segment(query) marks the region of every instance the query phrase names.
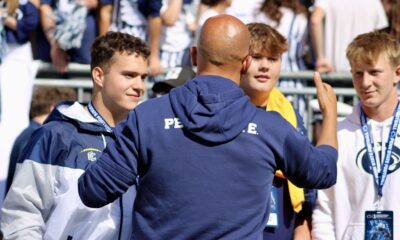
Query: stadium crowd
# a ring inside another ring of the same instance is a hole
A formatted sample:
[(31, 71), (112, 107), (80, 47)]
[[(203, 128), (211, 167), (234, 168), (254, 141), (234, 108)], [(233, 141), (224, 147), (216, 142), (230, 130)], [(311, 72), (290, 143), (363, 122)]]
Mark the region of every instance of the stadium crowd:
[[(400, 165), (400, 135), (397, 131), (400, 115), (397, 92), (400, 75), (400, 0), (74, 0), (5, 0), (0, 7), (0, 223), (0, 230), (5, 239), (303, 239), (399, 239), (400, 204), (395, 195)], [(78, 103), (72, 89), (33, 88), (39, 61), (50, 63), (61, 79), (68, 77), (68, 63), (89, 64), (94, 87), (90, 103)], [(298, 72), (312, 69), (319, 73), (351, 72), (353, 85), (360, 101), (337, 127), (337, 104), (334, 92), (335, 82), (331, 86), (322, 82), (318, 73), (314, 74), (314, 83), (280, 77), (280, 72)], [(302, 100), (283, 95), (279, 88), (302, 88), (311, 84), (316, 87), (319, 106), (323, 116), (320, 120), (318, 139), (308, 139), (303, 121), (306, 104)], [(152, 98), (140, 103), (145, 92)], [(258, 135), (257, 141), (247, 136)], [(146, 82), (154, 87), (146, 90)]]

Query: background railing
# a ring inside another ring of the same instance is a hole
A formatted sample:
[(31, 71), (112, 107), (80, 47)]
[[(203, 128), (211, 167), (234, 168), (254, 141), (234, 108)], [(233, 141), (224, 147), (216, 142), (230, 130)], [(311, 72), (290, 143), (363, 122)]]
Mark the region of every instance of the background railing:
[[(64, 75), (60, 75), (53, 69), (51, 64), (47, 63), (39, 63), (39, 70), (35, 82), (35, 86), (51, 86), (75, 88), (77, 91), (78, 100), (85, 103), (89, 101), (91, 96), (91, 90), (93, 86), (90, 74), (90, 65), (70, 64), (68, 68), (68, 73)], [(298, 103), (302, 101), (304, 104), (304, 112), (301, 112), (305, 122), (309, 137), (311, 137), (312, 129), (312, 124), (314, 117), (314, 112), (309, 103), (311, 100), (316, 98), (316, 90), (313, 86), (313, 71), (304, 71), (300, 72), (281, 72), (281, 79), (289, 80), (292, 79), (300, 80), (304, 81), (305, 88), (279, 88), (286, 96), (290, 96), (296, 109), (299, 107)], [(322, 79), (326, 82), (335, 85), (334, 89), (339, 102), (343, 102), (353, 104), (358, 102), (358, 98), (355, 91), (351, 86), (351, 77), (350, 72), (336, 72), (334, 73), (321, 74)], [(148, 89), (151, 89), (153, 83), (147, 82), (146, 84)]]

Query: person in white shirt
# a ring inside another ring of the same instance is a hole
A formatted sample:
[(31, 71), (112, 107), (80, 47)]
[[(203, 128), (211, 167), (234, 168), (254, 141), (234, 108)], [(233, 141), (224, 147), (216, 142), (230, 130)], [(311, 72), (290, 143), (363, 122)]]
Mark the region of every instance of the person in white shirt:
[(162, 23), (160, 41), (160, 57), (163, 68), (167, 70), (179, 66), (192, 66), (190, 58), (190, 48), (193, 40), (192, 36), (195, 29), (195, 18), (191, 10), (192, 4), (192, 0), (163, 0), (163, 4), (161, 10), (161, 15)]
[[(391, 235), (391, 239), (400, 239), (400, 204), (398, 190), (400, 183), (400, 136), (397, 130), (400, 118), (400, 110), (397, 92), (397, 86), (400, 75), (400, 46), (392, 36), (381, 32), (371, 32), (357, 36), (349, 45), (346, 52), (350, 64), (354, 87), (360, 100), (359, 104), (355, 105), (352, 113), (344, 120), (338, 124), (339, 159), (337, 165), (338, 169), (337, 182), (333, 187), (318, 192), (317, 204), (312, 217), (312, 231), (313, 239), (350, 239), (355, 240), (372, 239), (371, 234)], [(384, 225), (383, 229), (378, 230), (380, 222)], [(369, 219), (375, 218), (374, 223)]]
[(345, 57), (345, 51), (346, 47), (351, 41), (355, 37), (360, 34), (384, 28), (389, 24), (380, 0), (337, 0), (333, 1), (329, 0), (316, 0), (310, 19), (311, 34), (316, 60), (316, 70), (322, 72), (343, 71), (348, 72), (350, 67)]

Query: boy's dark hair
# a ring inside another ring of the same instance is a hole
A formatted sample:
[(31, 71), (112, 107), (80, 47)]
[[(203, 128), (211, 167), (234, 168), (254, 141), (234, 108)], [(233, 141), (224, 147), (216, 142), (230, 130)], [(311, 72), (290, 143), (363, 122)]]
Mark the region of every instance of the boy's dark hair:
[(30, 119), (41, 115), (50, 113), (52, 107), (56, 106), (60, 102), (66, 100), (76, 100), (77, 96), (76, 97), (76, 92), (73, 88), (51, 87), (37, 87), (34, 91), (32, 98), (30, 112)]
[(208, 6), (212, 7), (220, 3), (221, 2), (225, 1), (223, 0), (201, 0), (201, 3)]
[(96, 38), (91, 47), (91, 71), (96, 67), (100, 67), (104, 72), (107, 72), (114, 59), (113, 58), (114, 54), (118, 52), (119, 54), (125, 53), (129, 55), (135, 54), (141, 56), (146, 60), (150, 57), (150, 51), (148, 47), (144, 41), (139, 38), (133, 36), (129, 34), (118, 32), (109, 32), (104, 35)]

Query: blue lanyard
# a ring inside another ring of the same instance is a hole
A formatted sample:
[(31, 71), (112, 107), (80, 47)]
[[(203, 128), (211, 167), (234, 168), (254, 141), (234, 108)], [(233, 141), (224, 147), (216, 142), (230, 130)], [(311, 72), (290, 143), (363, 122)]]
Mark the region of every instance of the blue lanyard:
[(377, 163), (373, 149), (372, 142), (367, 123), (366, 122), (366, 117), (363, 111), (361, 110), (360, 118), (362, 131), (363, 133), (365, 144), (367, 149), (368, 155), (372, 169), (375, 182), (378, 188), (378, 194), (381, 198), (383, 195), (383, 188), (387, 175), (389, 165), (394, 144), (396, 137), (400, 116), (399, 102), (398, 101), (394, 114), (394, 118), (393, 118), (388, 139), (388, 145), (385, 152), (384, 162), (382, 163), (381, 176), (378, 175)]
[(91, 101), (90, 101), (88, 105), (88, 109), (91, 115), (99, 122), (103, 125), (107, 132), (113, 132), (113, 129), (104, 119), (98, 112), (93, 105)]

